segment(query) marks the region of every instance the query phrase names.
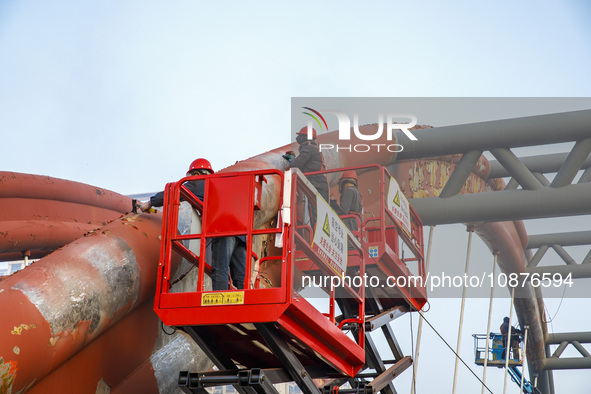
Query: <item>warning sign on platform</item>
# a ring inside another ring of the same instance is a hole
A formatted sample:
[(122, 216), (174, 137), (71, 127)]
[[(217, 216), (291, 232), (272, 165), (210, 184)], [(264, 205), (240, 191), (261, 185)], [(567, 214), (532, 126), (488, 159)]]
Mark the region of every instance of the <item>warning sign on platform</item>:
[(347, 232), (346, 227), (339, 217), (324, 200), (318, 194), (316, 199), (317, 205), (317, 216), (316, 225), (312, 247), (328, 264), (332, 268), (340, 275), (344, 275), (347, 265)]
[(396, 180), (391, 177), (387, 197), (387, 208), (392, 214), (398, 223), (409, 236), (411, 236), (411, 223), (409, 202), (402, 192)]
[(228, 292), (210, 293), (206, 293), (202, 294), (202, 306), (223, 305), (235, 305), (244, 304), (244, 290), (239, 292)]

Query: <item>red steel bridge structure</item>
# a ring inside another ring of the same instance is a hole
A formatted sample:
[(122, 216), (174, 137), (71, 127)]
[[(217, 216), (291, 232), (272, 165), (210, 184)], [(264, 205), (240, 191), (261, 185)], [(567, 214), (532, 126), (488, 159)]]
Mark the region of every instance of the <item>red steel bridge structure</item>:
[[(368, 294), (353, 287), (326, 293), (327, 310), (323, 311), (295, 296), (297, 275), (335, 275), (312, 245), (314, 227), (297, 217), (297, 204), (291, 209), (289, 225), (277, 219), (287, 193), (284, 184), (289, 163), (281, 157), (289, 147), (282, 147), (233, 165), (207, 181), (226, 191), (224, 180), (245, 178), (243, 188), (233, 188), (245, 208), (236, 214), (238, 227), (223, 227), (206, 212), (220, 212), (221, 207), (204, 209), (179, 187), (171, 187), (170, 202), (184, 196), (194, 210), (203, 212), (203, 230), (185, 232), (179, 239), (171, 225), (176, 219), (165, 214), (137, 214), (132, 199), (97, 187), (42, 176), (0, 172), (2, 209), (0, 216), (0, 256), (3, 261), (41, 258), (32, 265), (0, 281), (0, 301), (4, 312), (0, 324), (0, 387), (5, 391), (47, 392), (59, 387), (62, 392), (93, 392), (104, 386), (115, 392), (162, 392), (179, 381), (179, 366), (169, 360), (180, 360), (189, 390), (194, 381), (228, 382), (260, 392), (259, 383), (293, 380), (312, 391), (318, 390), (320, 377), (330, 391), (347, 381), (352, 390), (394, 390), (394, 382), (383, 373), (400, 372), (411, 364), (411, 356), (402, 354), (392, 331), (387, 341), (395, 359), (384, 361), (372, 347), (371, 329), (390, 330), (388, 322), (402, 314), (420, 309), (427, 296), (417, 287), (398, 294)], [(328, 169), (356, 169), (362, 183), (371, 181), (363, 167), (377, 162), (398, 182), (416, 214), (411, 236), (391, 223), (384, 230), (362, 218), (361, 234), (352, 234), (352, 250), (346, 253), (355, 272), (399, 270), (425, 258), (418, 223), (426, 226), (465, 223), (486, 242), (503, 273), (546, 273), (572, 277), (575, 281), (591, 277), (591, 253), (580, 262), (571, 257), (567, 248), (591, 244), (589, 230), (527, 234), (522, 221), (591, 214), (591, 111), (587, 110), (413, 130), (420, 143), (406, 145), (402, 153), (381, 152), (365, 162), (347, 151), (325, 156)], [(545, 320), (541, 289), (528, 285), (515, 290), (515, 308), (521, 327), (529, 326), (527, 353), (530, 379), (541, 393), (554, 393), (553, 373), (558, 370), (591, 368), (589, 353), (584, 344), (591, 342), (589, 332), (548, 333)], [(248, 236), (261, 247), (249, 250), (248, 288), (244, 290), (243, 305), (203, 305), (208, 267), (207, 251), (183, 250), (180, 245), (218, 236), (232, 236), (232, 232)], [(176, 263), (180, 268), (194, 265), (195, 284), (185, 285), (179, 295), (167, 285)], [(262, 345), (228, 345), (218, 353), (210, 338), (219, 336), (217, 334), (246, 336)], [(515, 151), (532, 146), (552, 147), (553, 153), (521, 158)], [(291, 182), (311, 202), (311, 190), (304, 177), (294, 172)], [(189, 334), (189, 339), (180, 334), (164, 337), (154, 307), (165, 323)], [(366, 205), (378, 213), (379, 198), (360, 186)], [(204, 309), (229, 308), (231, 321), (221, 321), (216, 313), (196, 313)], [(368, 259), (372, 240), (392, 250)], [(564, 264), (542, 264), (553, 250)], [(162, 256), (164, 239), (170, 241), (171, 261)], [(231, 330), (249, 318), (254, 330)], [(402, 258), (393, 240), (413, 253)], [(209, 372), (208, 356), (223, 372)], [(574, 349), (580, 357), (563, 357), (566, 349)], [(329, 143), (334, 132), (319, 136), (319, 141)], [(274, 244), (280, 233), (284, 242), (281, 249)], [(249, 363), (245, 353), (256, 355), (256, 363)], [(338, 174), (326, 174), (333, 187)], [(175, 313), (181, 307), (192, 313)]]

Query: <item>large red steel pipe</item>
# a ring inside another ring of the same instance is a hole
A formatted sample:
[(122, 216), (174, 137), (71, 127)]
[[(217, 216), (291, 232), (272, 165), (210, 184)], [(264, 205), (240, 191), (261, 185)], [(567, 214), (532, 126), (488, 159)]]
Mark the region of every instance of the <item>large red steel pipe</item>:
[(118, 212), (129, 212), (131, 202), (130, 198), (108, 190), (80, 183), (46, 176), (11, 172), (0, 171), (0, 198), (35, 198), (45, 200), (53, 200), (86, 205)]
[(3, 208), (0, 212), (0, 221), (3, 225), (0, 229), (0, 261), (7, 261), (25, 252), (37, 257), (48, 253), (82, 236), (89, 231), (96, 229), (132, 210), (132, 199), (101, 188), (74, 182), (45, 176), (8, 172), (0, 172), (0, 202)]
[(117, 220), (69, 244), (0, 282), (0, 303), (3, 307), (3, 316), (0, 320), (0, 371), (9, 371), (0, 376), (0, 391), (15, 392), (31, 386), (87, 345), (137, 307), (153, 297), (159, 252), (161, 225), (161, 215), (130, 215)]
[(27, 392), (31, 394), (54, 393), (58, 387), (61, 394), (93, 393), (97, 392), (157, 394), (178, 391), (177, 382), (179, 366), (185, 369), (200, 371), (209, 369), (211, 364), (192, 339), (178, 332), (172, 335), (165, 334), (160, 328), (159, 320), (153, 309), (153, 299), (150, 298), (61, 365), (39, 381)]

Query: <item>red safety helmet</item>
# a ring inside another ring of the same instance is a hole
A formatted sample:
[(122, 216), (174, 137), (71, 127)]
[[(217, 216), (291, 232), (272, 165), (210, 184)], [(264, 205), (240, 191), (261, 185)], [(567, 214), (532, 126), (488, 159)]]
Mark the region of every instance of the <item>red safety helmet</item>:
[(202, 158), (198, 158), (191, 163), (187, 173), (188, 174), (195, 170), (205, 170), (209, 171), (210, 174), (214, 172), (210, 163), (207, 159)]
[[(307, 138), (308, 132), (308, 127), (306, 126), (302, 128), (296, 135), (305, 135)], [(315, 129), (313, 127), (312, 129), (312, 133), (313, 139), (316, 139), (317, 137), (317, 133)]]
[(342, 180), (343, 181), (346, 179), (352, 179), (356, 181), (358, 181), (358, 178), (356, 172), (352, 170), (348, 170), (343, 172), (339, 180), (339, 184)]

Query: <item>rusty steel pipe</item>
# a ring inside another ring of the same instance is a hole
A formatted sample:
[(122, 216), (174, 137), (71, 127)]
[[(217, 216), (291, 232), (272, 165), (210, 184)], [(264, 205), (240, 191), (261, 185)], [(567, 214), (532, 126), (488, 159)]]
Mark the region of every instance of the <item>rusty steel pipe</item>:
[(1, 376), (0, 386), (2, 390), (15, 392), (30, 387), (90, 343), (109, 328), (114, 326), (126, 315), (154, 295), (155, 279), (159, 254), (161, 223), (160, 215), (130, 215), (117, 220), (81, 238), (0, 282), (0, 303), (3, 307), (3, 317), (0, 321), (0, 370), (10, 372)]
[(173, 392), (177, 389), (178, 367), (193, 370), (206, 370), (211, 368), (210, 362), (191, 338), (178, 331), (170, 336), (160, 330), (159, 320), (153, 309), (153, 299), (150, 298), (136, 309), (38, 382), (26, 392), (31, 394), (55, 392), (56, 388), (63, 394), (93, 393), (98, 392), (155, 394)]
[(28, 251), (37, 256), (46, 254), (82, 236), (89, 231), (96, 229), (132, 210), (132, 200), (119, 194), (84, 184), (45, 176), (24, 174), (12, 172), (0, 172), (0, 203), (3, 208), (0, 212), (0, 261), (9, 261), (17, 253)]

